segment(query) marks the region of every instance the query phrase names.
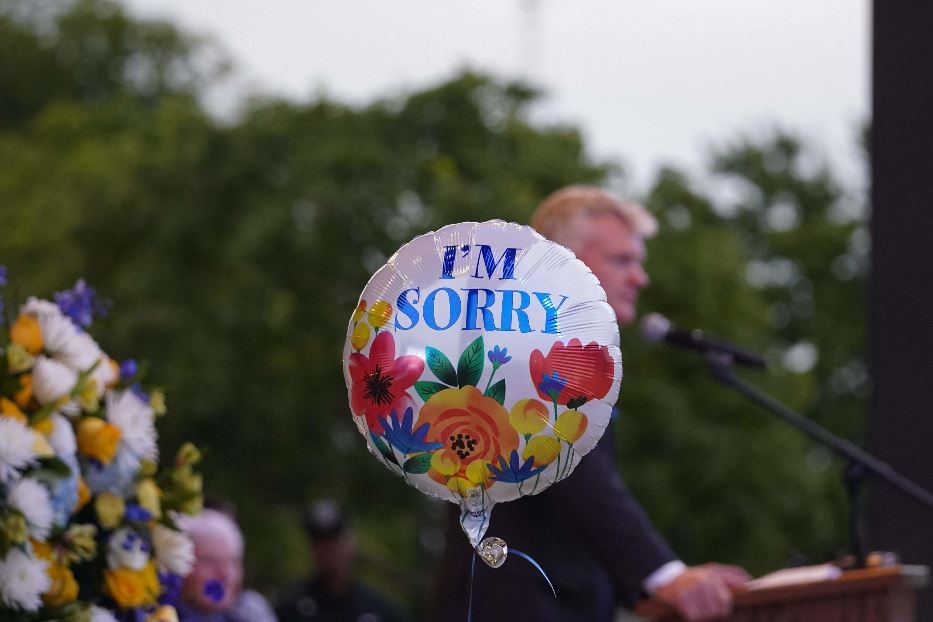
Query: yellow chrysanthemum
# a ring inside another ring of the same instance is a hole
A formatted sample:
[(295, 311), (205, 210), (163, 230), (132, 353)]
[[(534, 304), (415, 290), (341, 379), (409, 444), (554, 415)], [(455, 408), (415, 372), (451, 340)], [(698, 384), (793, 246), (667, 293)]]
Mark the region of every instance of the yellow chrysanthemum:
[(28, 419), (22, 412), (16, 403), (6, 398), (0, 398), (0, 413), (3, 416), (10, 417), (19, 421), (25, 425), (28, 425)]
[(549, 420), (550, 416), (547, 406), (537, 399), (531, 398), (518, 400), (513, 406), (510, 412), (509, 421), (513, 428), (521, 435), (528, 435), (535, 434), (541, 431)]
[(65, 565), (57, 563), (49, 564), (46, 572), (51, 580), (51, 587), (44, 593), (42, 597), (45, 604), (51, 607), (59, 607), (75, 601), (78, 595), (79, 587), (71, 570)]
[(29, 315), (22, 314), (18, 317), (10, 329), (10, 337), (12, 342), (21, 346), (28, 352), (34, 355), (42, 351), (43, 343), (42, 335), (40, 325), (37, 319)]
[(140, 506), (150, 512), (155, 519), (161, 518), (161, 490), (152, 478), (147, 478), (140, 481), (136, 487), (136, 493), (138, 502)]
[(557, 457), (560, 451), (560, 443), (556, 437), (542, 435), (531, 438), (522, 451), (522, 458), (525, 462), (530, 458), (534, 458), (533, 466), (536, 467), (547, 465), (553, 462)]
[(77, 441), (78, 448), (81, 453), (97, 460), (103, 464), (109, 464), (116, 454), (121, 436), (121, 432), (118, 427), (97, 417), (87, 417), (78, 422)]
[(104, 571), (104, 578), (105, 590), (121, 608), (136, 607), (155, 604), (157, 598), (159, 594), (159, 584), (154, 564), (151, 562), (139, 571), (124, 567)]
[(123, 498), (110, 492), (102, 492), (95, 498), (94, 505), (95, 509), (100, 525), (106, 529), (112, 529), (119, 525), (125, 512), (125, 503)]

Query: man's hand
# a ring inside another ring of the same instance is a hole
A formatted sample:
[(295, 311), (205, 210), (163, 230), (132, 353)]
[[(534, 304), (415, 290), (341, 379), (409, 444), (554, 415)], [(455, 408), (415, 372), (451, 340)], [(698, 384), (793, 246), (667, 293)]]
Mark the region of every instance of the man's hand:
[(723, 618), (732, 612), (732, 590), (742, 588), (751, 577), (746, 571), (737, 566), (710, 563), (701, 566), (691, 567), (686, 570), (673, 581), (655, 590), (654, 596), (661, 601), (675, 608), (682, 617), (690, 621)]

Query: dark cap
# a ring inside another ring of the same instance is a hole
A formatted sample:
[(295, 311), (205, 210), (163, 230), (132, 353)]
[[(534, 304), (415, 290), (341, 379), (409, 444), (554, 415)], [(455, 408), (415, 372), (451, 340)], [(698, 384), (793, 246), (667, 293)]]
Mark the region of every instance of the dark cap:
[(309, 538), (313, 540), (330, 540), (338, 538), (348, 530), (348, 520), (345, 512), (339, 503), (332, 499), (327, 498), (316, 501), (308, 505), (305, 510), (303, 520), (305, 530)]

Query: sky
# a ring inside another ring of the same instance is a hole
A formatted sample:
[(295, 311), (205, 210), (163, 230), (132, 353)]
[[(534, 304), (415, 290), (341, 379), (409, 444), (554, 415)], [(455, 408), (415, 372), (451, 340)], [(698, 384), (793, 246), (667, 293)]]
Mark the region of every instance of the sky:
[(234, 78), (211, 93), (208, 103), (218, 114), (232, 114), (246, 94), (263, 93), (307, 101), (322, 91), (339, 100), (360, 104), (434, 84), (467, 67), (503, 77), (521, 77), (541, 86), (548, 95), (532, 116), (541, 123), (570, 123), (581, 127), (592, 155), (622, 162), (634, 190), (644, 190), (658, 164), (671, 163), (698, 172), (710, 149), (743, 135), (760, 135), (778, 126), (801, 133), (854, 186), (865, 186), (855, 144), (856, 129), (868, 119), (870, 96), (870, 6), (868, 0), (707, 0), (703, 2), (610, 0), (405, 0), (280, 0), (264, 3), (240, 0), (124, 0), (135, 14), (168, 18), (188, 30), (214, 38), (234, 61)]

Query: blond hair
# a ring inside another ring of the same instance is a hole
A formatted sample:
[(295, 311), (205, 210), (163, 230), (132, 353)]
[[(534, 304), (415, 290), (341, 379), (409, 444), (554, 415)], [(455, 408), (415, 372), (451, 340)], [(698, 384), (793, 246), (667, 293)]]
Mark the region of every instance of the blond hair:
[(608, 213), (618, 218), (637, 235), (643, 238), (651, 237), (657, 232), (657, 220), (643, 207), (636, 203), (627, 201), (596, 186), (573, 185), (562, 188), (551, 194), (540, 204), (532, 215), (530, 223), (533, 228), (547, 238), (572, 248), (579, 248), (582, 242), (579, 224), (582, 219)]

